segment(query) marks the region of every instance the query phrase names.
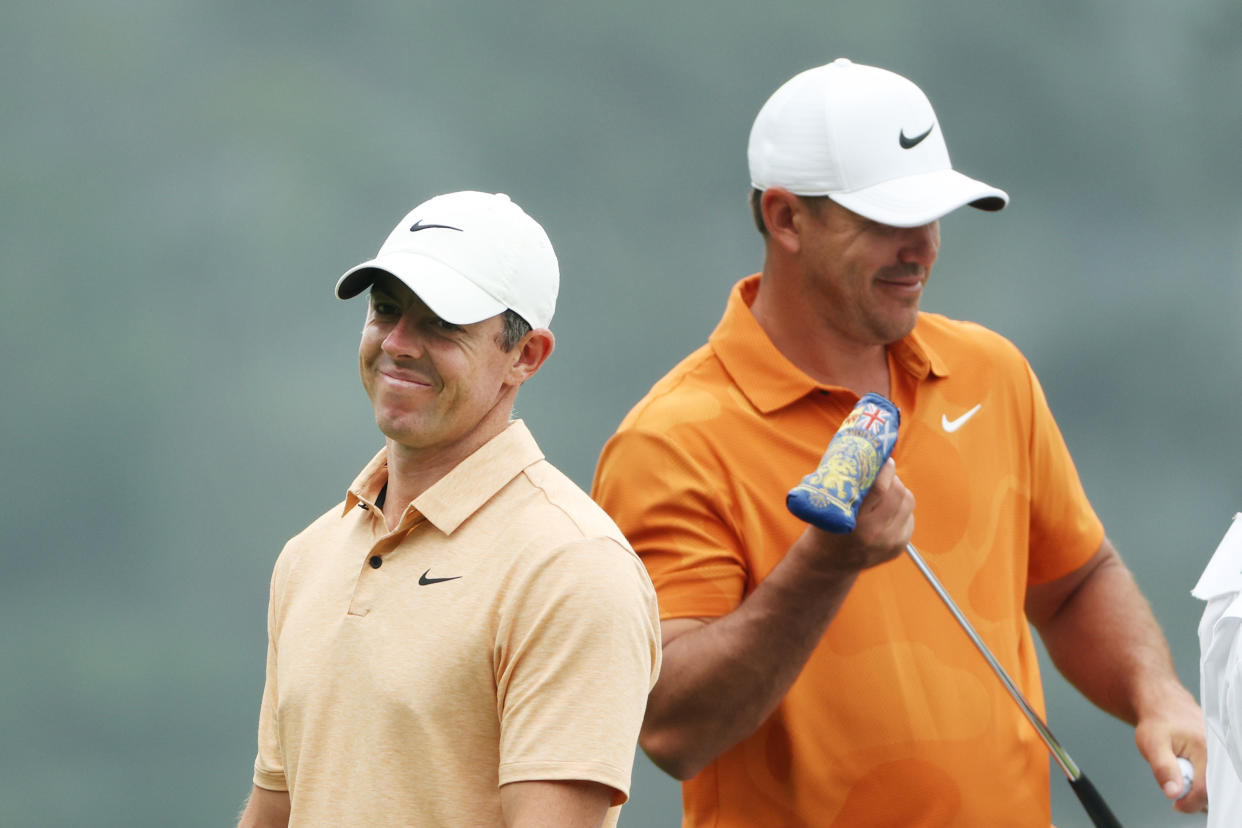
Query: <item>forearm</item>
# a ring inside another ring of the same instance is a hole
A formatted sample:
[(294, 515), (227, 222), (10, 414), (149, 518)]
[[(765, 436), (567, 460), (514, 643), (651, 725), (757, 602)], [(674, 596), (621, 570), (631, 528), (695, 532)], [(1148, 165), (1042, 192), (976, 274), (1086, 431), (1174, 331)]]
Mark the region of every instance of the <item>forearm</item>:
[[(1028, 589), (1028, 613), (1040, 632), (1052, 660), (1065, 677), (1089, 699), (1104, 710), (1136, 726), (1134, 743), (1152, 768), (1153, 776), (1176, 810), (1189, 813), (1202, 809), (1206, 802), (1205, 773), (1206, 749), (1202, 714), (1194, 698), (1178, 680), (1166, 640), (1132, 576), (1107, 539), (1083, 568), (1055, 582)], [(1189, 759), (1196, 768), (1196, 782), (1185, 797), (1177, 756)]]
[(1133, 577), (1116, 552), (1105, 542), (1104, 554), (1086, 578), (1065, 601), (1060, 610), (1038, 627), (1051, 659), (1063, 675), (1094, 704), (1132, 725), (1174, 701), (1180, 703), (1189, 695), (1178, 681), (1166, 640)]
[(662, 675), (650, 696), (641, 737), (642, 746), (655, 763), (676, 778), (689, 779), (720, 754), (750, 734), (771, 714), (801, 671), (857, 577), (857, 570), (827, 570), (815, 566), (810, 532), (793, 545), (783, 560), (733, 612), (665, 643)]
[(677, 778), (689, 779), (724, 751), (751, 734), (771, 714), (801, 671), (858, 576), (865, 569), (887, 562), (901, 553), (913, 532), (914, 497), (897, 477), (891, 459), (882, 468), (860, 510), (855, 530), (848, 534), (830, 534), (811, 527), (804, 530), (777, 565), (732, 613), (695, 628), (693, 619), (683, 619), (675, 635), (672, 622), (665, 626), (661, 676), (649, 697), (640, 743), (656, 764)]

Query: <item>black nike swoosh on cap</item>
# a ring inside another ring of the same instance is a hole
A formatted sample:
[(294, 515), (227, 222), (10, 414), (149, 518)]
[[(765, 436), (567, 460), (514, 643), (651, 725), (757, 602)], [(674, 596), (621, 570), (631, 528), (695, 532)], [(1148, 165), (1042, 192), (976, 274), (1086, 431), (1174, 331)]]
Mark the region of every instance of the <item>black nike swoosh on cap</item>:
[(423, 224), (420, 218), (409, 228), (411, 232), (417, 232), (421, 230), (436, 228), (456, 230), (456, 231), (463, 232), (461, 228), (439, 224)]
[(924, 140), (933, 131), (935, 124), (933, 123), (926, 131), (912, 138), (906, 136), (903, 128), (899, 135), (899, 142), (901, 147), (905, 149), (909, 149), (914, 147)]

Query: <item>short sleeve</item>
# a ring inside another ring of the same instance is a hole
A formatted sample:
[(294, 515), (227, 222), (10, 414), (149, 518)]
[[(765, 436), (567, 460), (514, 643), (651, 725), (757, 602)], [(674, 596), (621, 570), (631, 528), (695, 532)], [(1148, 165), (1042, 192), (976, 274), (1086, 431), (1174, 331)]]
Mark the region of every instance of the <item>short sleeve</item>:
[(614, 788), (613, 805), (620, 804), (628, 797), (633, 759), (647, 698), (658, 674), (661, 651), (656, 598), (649, 579), (634, 554), (612, 539), (595, 538), (576, 541), (543, 556), (510, 586), (497, 633), (495, 663), (500, 739), (499, 784), (524, 781), (587, 780)]
[(1029, 581), (1033, 584), (1044, 583), (1071, 572), (1086, 563), (1099, 548), (1104, 539), (1104, 530), (1086, 495), (1065, 441), (1053, 417), (1041, 386), (1033, 371), (1026, 365), (1031, 397), (1030, 457), (1031, 465)]
[(714, 468), (707, 452), (691, 451), (666, 434), (631, 426), (616, 433), (604, 447), (595, 475), (592, 496), (608, 512), (640, 556), (658, 590), (661, 618), (719, 617), (733, 611), (743, 599), (749, 571), (740, 533), (732, 523), (721, 470)]

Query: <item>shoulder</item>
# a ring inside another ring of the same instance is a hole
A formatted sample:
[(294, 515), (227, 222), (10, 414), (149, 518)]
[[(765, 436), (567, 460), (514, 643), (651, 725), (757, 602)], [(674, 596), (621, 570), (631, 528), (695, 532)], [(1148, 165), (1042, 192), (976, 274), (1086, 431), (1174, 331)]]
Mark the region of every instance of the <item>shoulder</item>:
[(745, 428), (754, 411), (710, 345), (704, 345), (686, 357), (655, 384), (624, 418), (603, 449), (596, 472), (596, 495), (601, 476), (615, 471), (617, 466), (642, 467), (651, 474), (660, 475), (705, 466), (714, 467), (715, 452), (721, 441)]
[(1017, 369), (1026, 365), (1026, 359), (1014, 343), (999, 333), (975, 322), (953, 319), (937, 313), (923, 312), (919, 316), (915, 333), (932, 351), (943, 359), (951, 370), (962, 367), (962, 363), (976, 369), (981, 362), (994, 364), (999, 368)]
[(948, 373), (939, 381), (944, 383), (942, 393), (963, 401), (971, 399), (990, 400), (989, 407), (993, 409), (998, 405), (1006, 407), (1025, 433), (1038, 422), (1031, 418), (1046, 409), (1038, 379), (1029, 362), (1018, 346), (1001, 334), (977, 323), (951, 319), (938, 314), (921, 314), (916, 332), (924, 346)]
[[(623, 577), (631, 585), (649, 582), (639, 558), (617, 525), (604, 509), (566, 475), (545, 459), (529, 466), (507, 486), (503, 497), (495, 502), (500, 508), (490, 518), (503, 523), (511, 553), (508, 557), (511, 577), (522, 578), (533, 577), (546, 578), (554, 571), (556, 580), (601, 582)], [(642, 575), (638, 582), (633, 581), (635, 575)]]
[(523, 512), (522, 525), (527, 528), (532, 539), (556, 545), (592, 538), (606, 539), (628, 551), (629, 544), (611, 518), (594, 500), (566, 475), (548, 461), (542, 460), (529, 466), (510, 484), (507, 496), (511, 508)]
[(666, 432), (671, 426), (696, 422), (713, 417), (729, 400), (732, 381), (710, 346), (705, 344), (688, 355), (657, 381), (621, 422), (618, 432), (632, 430)]
[(917, 334), (934, 346), (950, 349), (958, 349), (1004, 353), (1020, 355), (1018, 347), (1001, 334), (976, 322), (954, 319), (941, 314), (930, 312), (920, 312), (916, 330)]
[(283, 600), (298, 592), (303, 584), (313, 582), (325, 564), (324, 549), (338, 546), (345, 524), (356, 518), (345, 512), (345, 501), (341, 501), (325, 512), (286, 542), (275, 561), (270, 584), (273, 598), (279, 597)]
[(345, 511), (345, 501), (341, 501), (326, 511), (286, 542), (277, 561), (277, 567), (293, 565), (308, 549), (317, 547), (323, 540), (338, 531), (340, 526), (347, 515)]
[(511, 552), (507, 557), (514, 577), (527, 577), (551, 567), (592, 578), (620, 572), (643, 571), (641, 562), (623, 533), (604, 509), (566, 475), (546, 460), (540, 460), (524, 469), (489, 506), (488, 521), (504, 527), (504, 542)]

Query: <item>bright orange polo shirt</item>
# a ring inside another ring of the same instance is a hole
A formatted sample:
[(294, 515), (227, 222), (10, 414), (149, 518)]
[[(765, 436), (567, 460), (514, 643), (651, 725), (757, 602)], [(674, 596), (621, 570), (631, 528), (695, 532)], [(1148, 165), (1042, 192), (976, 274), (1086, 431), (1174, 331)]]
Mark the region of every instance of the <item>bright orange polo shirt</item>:
[(414, 500), (391, 532), (374, 501), (389, 477), (383, 450), (354, 481), (345, 500), (285, 545), (271, 581), (267, 678), (261, 707), (254, 784), (291, 793), (290, 827), (497, 826), (503, 824), (498, 788), (506, 783), (537, 780), (590, 780), (614, 789), (610, 826), (626, 798), (639, 726), (661, 656), (656, 598), (646, 571), (613, 522), (581, 489), (547, 462), (524, 424), (516, 420)]
[[(684, 825), (723, 828), (766, 826), (903, 826), (1049, 826), (1049, 758), (1037, 735), (907, 556), (861, 573), (843, 606), (776, 712), (753, 734), (683, 785)], [(806, 526), (785, 509), (785, 493), (813, 468), (857, 396), (847, 389), (820, 386), (790, 363), (773, 345), (749, 311), (760, 279), (753, 275), (735, 286), (722, 320), (707, 343), (662, 378), (625, 419), (602, 453), (593, 491), (643, 558), (657, 588), (662, 618), (717, 617), (730, 612), (763, 580)], [(1015, 346), (983, 327), (924, 312), (911, 335), (889, 347), (892, 398), (903, 416), (894, 456), (899, 475), (917, 497), (914, 543), (1034, 707), (1043, 710), (1036, 651), (1023, 609), (1026, 586), (1071, 572), (1096, 552), (1104, 537), (1035, 376)]]

